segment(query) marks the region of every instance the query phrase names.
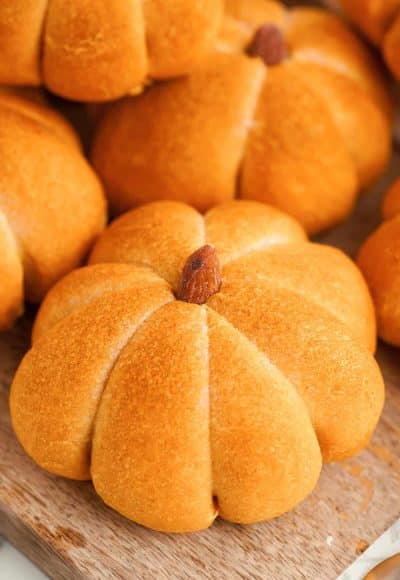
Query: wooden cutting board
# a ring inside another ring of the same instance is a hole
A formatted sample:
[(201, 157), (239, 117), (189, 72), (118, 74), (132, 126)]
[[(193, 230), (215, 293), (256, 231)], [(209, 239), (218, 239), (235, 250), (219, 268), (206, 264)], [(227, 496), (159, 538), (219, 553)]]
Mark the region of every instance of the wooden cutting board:
[[(107, 508), (95, 494), (90, 483), (76, 483), (52, 476), (40, 470), (24, 453), (12, 433), (8, 409), (8, 388), (17, 365), (28, 345), (33, 312), (29, 312), (12, 332), (0, 336), (0, 534), (4, 535), (53, 578), (72, 579), (194, 578), (233, 579), (237, 578), (293, 580), (301, 579), (330, 580), (335, 578), (372, 542), (400, 516), (400, 351), (381, 346), (377, 355), (386, 379), (387, 399), (384, 414), (369, 448), (350, 462), (325, 467), (317, 490), (295, 511), (272, 522), (248, 527), (233, 525), (219, 521), (208, 531), (183, 536), (165, 535), (153, 532), (132, 523)], [(378, 221), (380, 196), (396, 172), (400, 162), (397, 156), (384, 181), (362, 200), (351, 220), (320, 239), (339, 246), (352, 254)]]

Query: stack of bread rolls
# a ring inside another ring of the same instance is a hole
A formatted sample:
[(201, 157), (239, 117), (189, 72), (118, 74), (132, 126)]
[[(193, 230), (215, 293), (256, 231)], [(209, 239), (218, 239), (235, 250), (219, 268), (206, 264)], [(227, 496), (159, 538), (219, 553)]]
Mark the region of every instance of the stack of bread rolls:
[(94, 166), (104, 182), (113, 213), (118, 214), (138, 204), (159, 199), (172, 199), (187, 202), (202, 211), (234, 197), (261, 201), (275, 205), (298, 219), (310, 234), (332, 226), (350, 214), (359, 191), (372, 183), (385, 169), (391, 150), (390, 124), (392, 109), (390, 91), (379, 67), (366, 47), (337, 17), (322, 10), (310, 8), (287, 9), (279, 2), (268, 0), (227, 0), (227, 12), (216, 53), (187, 77), (157, 85), (138, 97), (128, 97), (107, 107), (97, 125), (91, 155)]
[[(273, 518), (294, 508), (315, 488), (323, 463), (348, 459), (368, 444), (384, 405), (384, 384), (374, 356), (377, 335), (374, 307), (367, 284), (355, 264), (338, 249), (309, 242), (308, 237), (347, 218), (360, 194), (382, 174), (390, 157), (393, 98), (380, 62), (342, 20), (326, 10), (287, 6), (274, 0), (7, 0), (0, 2), (0, 83), (14, 86), (0, 95), (0, 330), (10, 326), (27, 302), (42, 303), (33, 327), (32, 347), (23, 359), (11, 386), (10, 405), (12, 422), (19, 441), (33, 460), (51, 473), (78, 480), (91, 480), (101, 499), (118, 512), (147, 527), (172, 533), (207, 529), (218, 515), (231, 522), (252, 523)], [(385, 339), (400, 345), (400, 312), (396, 302), (400, 283), (400, 189), (399, 185), (387, 197), (384, 225), (362, 248), (359, 259), (377, 307), (380, 332)], [(96, 103), (90, 157), (97, 175), (87, 162), (73, 127), (45, 103), (16, 94), (15, 86), (40, 86), (69, 99)], [(378, 20), (370, 30), (386, 32), (400, 9), (400, 0), (382, 8), (365, 1)], [(122, 214), (105, 230), (107, 215), (103, 184), (112, 216)]]

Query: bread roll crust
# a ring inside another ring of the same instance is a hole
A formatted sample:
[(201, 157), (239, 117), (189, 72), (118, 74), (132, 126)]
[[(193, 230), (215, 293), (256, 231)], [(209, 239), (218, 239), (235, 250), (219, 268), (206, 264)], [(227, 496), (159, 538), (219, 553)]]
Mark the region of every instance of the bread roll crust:
[(148, 73), (144, 18), (140, 0), (113, 0), (105, 3), (104, 0), (51, 0), (48, 9), (44, 36), (43, 75), (44, 84), (53, 92), (77, 100), (83, 99), (89, 101), (104, 101), (124, 95), (136, 87), (141, 86)]
[[(186, 202), (203, 211), (231, 198), (236, 185), (237, 171), (245, 146), (248, 126), (251, 122), (264, 76), (264, 67), (257, 59), (251, 60), (241, 55), (215, 55), (210, 64), (191, 76), (155, 86), (138, 99), (125, 98), (105, 112), (93, 144), (92, 161), (106, 185), (112, 211), (117, 214), (123, 213), (134, 205), (153, 201), (170, 199)], [(129, 147), (120, 148), (121, 144), (129, 142)], [(119, 153), (113, 153), (115, 147), (119, 147)]]
[(346, 10), (350, 17), (371, 41), (381, 48), (385, 59), (389, 67), (396, 78), (400, 80), (400, 0), (340, 0), (341, 5)]
[[(91, 159), (105, 186), (112, 212), (117, 215), (139, 204), (159, 200), (175, 200), (187, 202), (203, 212), (213, 206), (236, 197), (271, 203), (295, 217), (312, 234), (332, 226), (350, 214), (359, 191), (369, 186), (383, 171), (390, 157), (393, 104), (387, 82), (370, 52), (338, 18), (321, 10), (300, 8), (287, 10), (279, 3), (236, 0), (228, 3), (224, 26), (218, 42), (218, 51), (187, 77), (157, 85), (135, 98), (129, 97), (107, 107), (97, 122), (92, 146)], [(274, 66), (266, 66), (260, 58), (249, 58), (246, 50), (258, 27), (265, 22), (279, 27), (287, 46), (289, 58)]]
[[(365, 446), (377, 422), (383, 403), (383, 381), (371, 352), (375, 345), (375, 323), (370, 296), (363, 280), (353, 263), (338, 250), (309, 243), (301, 227), (290, 217), (273, 208), (255, 202), (237, 201), (214, 208), (203, 217), (189, 206), (176, 202), (156, 202), (132, 211), (115, 221), (102, 235), (92, 253), (89, 266), (73, 272), (54, 286), (43, 302), (34, 328), (34, 345), (18, 369), (11, 391), (11, 416), (17, 436), (31, 457), (49, 471), (76, 479), (91, 478), (99, 495), (107, 504), (134, 521), (157, 530), (177, 533), (207, 528), (218, 515), (232, 522), (251, 523), (275, 517), (297, 505), (316, 486), (322, 462), (346, 459)], [(175, 299), (182, 267), (194, 246), (200, 247), (212, 242), (221, 258), (222, 286), (203, 306)]]
[(377, 317), (379, 335), (387, 342), (396, 346), (400, 346), (400, 304), (399, 300), (400, 286), (400, 183), (398, 179), (389, 190), (385, 198), (383, 206), (383, 216), (385, 221), (369, 236), (360, 249), (357, 261), (367, 281), (374, 301)]
[(380, 44), (397, 13), (400, 8), (400, 0), (340, 0), (340, 3), (343, 7), (374, 43)]
[(23, 85), (37, 85), (42, 84), (60, 96), (75, 100), (99, 102), (115, 99), (129, 93), (140, 92), (150, 80), (177, 76), (187, 73), (205, 57), (212, 49), (222, 17), (223, 0), (205, 0), (194, 2), (190, 0), (171, 0), (167, 1), (151, 0), (5, 0), (0, 7), (0, 84)]
[[(2, 222), (1, 265), (8, 274), (8, 283), (12, 285), (6, 290), (0, 308), (0, 328), (10, 324), (18, 313), (22, 312), (24, 298), (32, 302), (39, 302), (53, 283), (81, 263), (91, 244), (104, 226), (105, 218), (105, 203), (102, 188), (97, 178), (81, 154), (77, 136), (67, 122), (45, 106), (10, 94), (0, 94), (0, 152), (2, 160), (0, 175), (0, 218)], [(7, 306), (7, 302), (15, 306)]]
[(40, 61), (42, 32), (44, 24), (48, 0), (6, 0), (0, 3), (0, 84), (23, 85), (39, 85), (41, 81)]
[(11, 326), (17, 316), (21, 314), (23, 310), (23, 270), (18, 247), (16, 240), (12, 232), (5, 215), (0, 211), (0, 246), (2, 254), (2, 258), (0, 262), (0, 274), (2, 282), (0, 288), (0, 329), (5, 329)]

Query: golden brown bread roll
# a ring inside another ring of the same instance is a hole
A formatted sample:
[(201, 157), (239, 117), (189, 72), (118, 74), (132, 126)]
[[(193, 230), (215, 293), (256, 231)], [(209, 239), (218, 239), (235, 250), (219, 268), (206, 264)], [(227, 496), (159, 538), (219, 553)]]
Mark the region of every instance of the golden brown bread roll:
[(66, 98), (85, 101), (105, 101), (117, 98), (131, 92), (138, 92), (149, 79), (164, 79), (187, 73), (211, 50), (220, 24), (223, 6), (223, 0), (101, 0), (1, 0), (0, 5), (0, 84), (21, 85), (36, 85), (43, 84), (52, 91)]
[(400, 346), (400, 180), (398, 180), (388, 192), (384, 201), (383, 212), (384, 222), (371, 235), (364, 243), (359, 252), (358, 263), (365, 276), (375, 303), (378, 323), (378, 332), (382, 339), (396, 346)]
[(384, 57), (390, 69), (397, 79), (400, 79), (400, 0), (338, 0), (341, 6), (355, 23), (374, 44), (381, 48)]
[(217, 515), (234, 522), (250, 523), (278, 516), (294, 507), (315, 487), (323, 461), (339, 461), (354, 454), (367, 444), (381, 412), (384, 393), (381, 375), (372, 355), (376, 337), (373, 307), (365, 282), (354, 264), (337, 249), (309, 243), (300, 225), (276, 209), (255, 202), (234, 201), (214, 208), (203, 217), (189, 206), (176, 202), (157, 202), (135, 209), (115, 221), (102, 235), (92, 251), (89, 266), (72, 272), (51, 290), (40, 308), (33, 334), (33, 346), (18, 369), (11, 391), (11, 413), (15, 432), (28, 454), (42, 467), (58, 475), (76, 479), (91, 479), (104, 502), (134, 521), (158, 530), (180, 532), (202, 529), (210, 525)]
[[(104, 183), (114, 214), (119, 214), (139, 204), (160, 199), (185, 201), (202, 211), (236, 196), (273, 204), (297, 218), (309, 233), (315, 233), (340, 221), (350, 213), (359, 190), (371, 184), (386, 166), (391, 148), (390, 121), (392, 104), (388, 85), (371, 54), (337, 17), (321, 10), (302, 8), (287, 10), (280, 3), (263, 0), (229, 0), (218, 52), (188, 77), (157, 85), (138, 97), (126, 98), (107, 107), (100, 116), (92, 148), (92, 161)], [(262, 59), (249, 57), (245, 52), (249, 46), (266, 60), (275, 62), (266, 67)]]
[(8, 327), (23, 309), (24, 296), (30, 302), (39, 302), (54, 282), (78, 265), (105, 224), (105, 202), (101, 184), (81, 153), (78, 138), (72, 128), (62, 117), (45, 105), (7, 92), (0, 92), (0, 235), (0, 277), (2, 281), (0, 295), (0, 330)]

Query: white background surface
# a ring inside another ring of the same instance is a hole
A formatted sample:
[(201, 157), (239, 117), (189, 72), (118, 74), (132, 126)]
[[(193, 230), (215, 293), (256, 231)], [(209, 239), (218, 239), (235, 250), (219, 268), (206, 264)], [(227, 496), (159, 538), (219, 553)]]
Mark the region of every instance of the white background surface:
[(7, 542), (0, 537), (0, 580), (45, 580), (47, 577), (36, 568), (31, 562), (18, 552)]

